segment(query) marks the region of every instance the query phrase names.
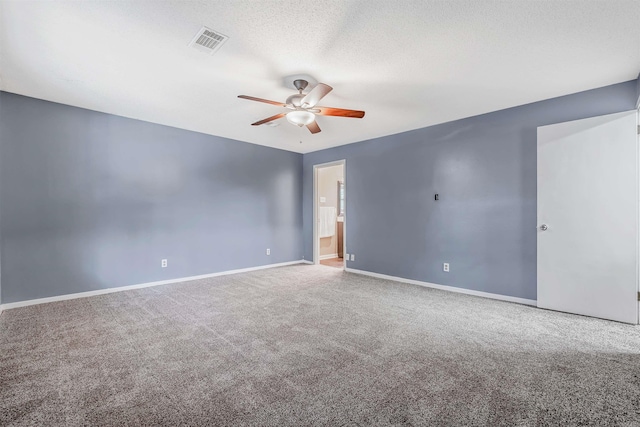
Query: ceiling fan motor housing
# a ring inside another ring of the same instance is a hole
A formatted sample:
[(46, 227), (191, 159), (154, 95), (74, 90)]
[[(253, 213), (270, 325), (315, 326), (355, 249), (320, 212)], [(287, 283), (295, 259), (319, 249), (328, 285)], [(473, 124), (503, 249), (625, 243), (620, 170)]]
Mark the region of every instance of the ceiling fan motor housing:
[(300, 94), (296, 94), (289, 96), (286, 101), (286, 104), (291, 105), (295, 107), (300, 107), (301, 105), (301, 101), (304, 97), (306, 95)]
[(308, 82), (306, 80), (300, 79), (298, 79), (293, 82), (293, 83), (296, 89), (301, 92), (308, 86)]

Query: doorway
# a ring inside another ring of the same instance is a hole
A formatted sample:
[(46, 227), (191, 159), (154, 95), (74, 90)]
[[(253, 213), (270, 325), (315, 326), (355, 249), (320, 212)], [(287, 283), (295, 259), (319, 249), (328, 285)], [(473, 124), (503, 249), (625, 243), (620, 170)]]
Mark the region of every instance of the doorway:
[(313, 238), (314, 246), (314, 263), (341, 269), (345, 269), (346, 229), (346, 160), (341, 160), (324, 164), (314, 165), (314, 199), (313, 214), (314, 234)]

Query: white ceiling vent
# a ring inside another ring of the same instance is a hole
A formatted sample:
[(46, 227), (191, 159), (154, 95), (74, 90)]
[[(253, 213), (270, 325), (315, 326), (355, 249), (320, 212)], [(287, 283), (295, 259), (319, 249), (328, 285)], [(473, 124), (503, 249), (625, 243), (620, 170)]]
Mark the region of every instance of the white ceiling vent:
[(229, 37), (203, 26), (194, 37), (189, 44), (189, 46), (210, 54), (214, 53), (227, 41)]

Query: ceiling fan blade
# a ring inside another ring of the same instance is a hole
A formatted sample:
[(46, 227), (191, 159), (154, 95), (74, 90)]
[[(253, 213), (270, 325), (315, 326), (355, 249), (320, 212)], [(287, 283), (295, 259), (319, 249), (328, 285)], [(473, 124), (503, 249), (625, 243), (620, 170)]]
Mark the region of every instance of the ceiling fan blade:
[(240, 98), (255, 101), (266, 103), (283, 107), (285, 107), (288, 105), (281, 102), (278, 102), (260, 98), (248, 96), (246, 95), (239, 95), (238, 98)]
[(309, 108), (314, 106), (326, 95), (333, 90), (333, 88), (323, 83), (318, 83), (318, 85), (316, 86), (300, 101), (303, 108)]
[(321, 130), (319, 127), (318, 123), (315, 121), (313, 121), (313, 122), (307, 125), (307, 127), (310, 131), (313, 134), (321, 132)]
[(315, 107), (319, 111), (314, 114), (326, 116), (334, 116), (356, 118), (363, 118), (365, 114), (365, 111), (355, 110), (344, 109), (329, 107)]
[(286, 113), (281, 113), (276, 115), (275, 115), (259, 121), (251, 124), (253, 125), (251, 126), (256, 126), (261, 125), (266, 123), (286, 116)]

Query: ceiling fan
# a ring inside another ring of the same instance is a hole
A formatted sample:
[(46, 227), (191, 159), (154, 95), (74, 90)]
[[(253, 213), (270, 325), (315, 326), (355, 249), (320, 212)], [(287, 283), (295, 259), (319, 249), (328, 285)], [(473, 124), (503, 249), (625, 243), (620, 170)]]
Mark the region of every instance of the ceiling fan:
[(316, 120), (316, 115), (361, 118), (365, 115), (364, 111), (317, 106), (315, 105), (334, 88), (322, 83), (320, 83), (316, 86), (307, 94), (301, 93), (309, 85), (306, 80), (299, 79), (292, 82), (299, 93), (289, 96), (284, 103), (243, 95), (237, 97), (241, 98), (266, 103), (290, 109), (293, 111), (280, 113), (251, 124), (257, 126), (285, 117), (291, 123), (300, 127), (306, 126), (313, 135), (321, 131)]

